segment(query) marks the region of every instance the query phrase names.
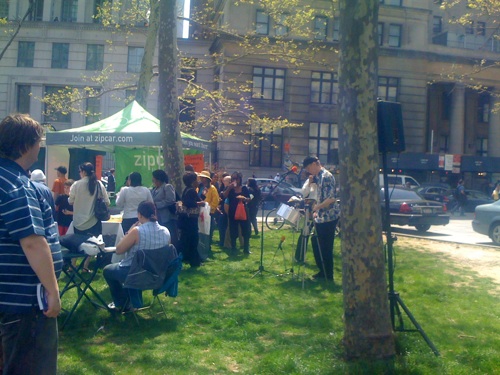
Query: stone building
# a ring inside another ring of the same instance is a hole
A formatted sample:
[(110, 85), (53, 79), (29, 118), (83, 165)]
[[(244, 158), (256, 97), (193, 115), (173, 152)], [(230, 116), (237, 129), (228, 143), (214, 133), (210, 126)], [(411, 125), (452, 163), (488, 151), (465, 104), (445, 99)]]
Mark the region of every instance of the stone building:
[[(248, 85), (249, 90), (233, 97), (253, 107), (258, 116), (280, 117), (303, 126), (262, 133), (260, 128), (249, 129), (244, 115), (218, 119), (218, 129), (234, 131), (233, 137), (221, 136), (214, 139), (212, 160), (222, 169), (242, 171), (247, 176), (268, 177), (282, 171), (293, 162), (299, 163), (308, 154), (317, 154), (332, 169), (338, 164), (337, 54), (333, 52), (338, 46), (338, 18), (331, 8), (332, 1), (306, 1), (315, 9), (307, 26), (312, 32), (309, 39), (290, 33), (285, 21), (286, 15), (274, 16), (256, 2), (237, 2), (233, 0), (217, 0), (209, 2), (216, 10), (207, 13), (206, 19), (232, 32), (220, 34), (195, 23), (183, 36), (180, 20), (178, 31), (179, 50), (194, 61), (211, 61), (210, 54), (217, 53), (217, 61), (228, 58), (225, 65), (211, 64), (211, 68), (196, 70), (196, 83), (210, 90), (222, 90), (229, 85)], [(439, 0), (381, 0), (379, 19), (379, 64), (378, 95), (381, 100), (401, 102), (406, 151), (389, 157), (391, 169), (415, 176), (420, 182), (445, 181), (453, 185), (459, 177), (465, 177), (468, 187), (478, 188), (500, 177), (500, 117), (493, 110), (495, 103), (495, 91), (500, 85), (500, 74), (497, 68), (479, 70), (472, 81), (468, 78), (479, 62), (497, 62), (500, 51), (493, 20), (477, 18), (466, 27), (452, 22), (467, 11), (466, 2), (452, 9), (443, 9)], [(28, 112), (39, 121), (52, 124), (58, 131), (96, 121), (96, 116), (57, 113), (44, 116), (45, 108), (37, 98), (66, 86), (83, 89), (87, 85), (106, 90), (88, 79), (95, 73), (112, 66), (111, 81), (135, 84), (145, 41), (145, 24), (139, 19), (132, 35), (101, 26), (94, 17), (102, 0), (35, 0), (35, 8), (0, 61), (0, 110), (4, 113), (15, 111)], [(270, 42), (287, 38), (297, 40), (298, 48), (306, 48), (310, 41), (324, 49), (298, 69), (288, 62), (261, 54), (245, 55), (234, 33), (242, 35), (253, 33), (255, 38), (269, 38)], [(125, 88), (81, 103), (81, 107), (108, 116), (123, 108), (126, 99), (134, 93)], [(17, 21), (25, 15), (28, 1), (0, 0), (0, 16)], [(147, 110), (157, 116), (157, 83), (153, 80)], [(192, 129), (199, 137), (212, 137), (212, 128)], [(199, 116), (209, 109), (202, 103), (196, 103), (194, 116)], [(192, 0), (191, 9), (201, 9), (202, 1)], [(488, 90), (474, 90), (471, 85), (479, 84)], [(7, 40), (7, 33), (1, 33), (2, 48)]]

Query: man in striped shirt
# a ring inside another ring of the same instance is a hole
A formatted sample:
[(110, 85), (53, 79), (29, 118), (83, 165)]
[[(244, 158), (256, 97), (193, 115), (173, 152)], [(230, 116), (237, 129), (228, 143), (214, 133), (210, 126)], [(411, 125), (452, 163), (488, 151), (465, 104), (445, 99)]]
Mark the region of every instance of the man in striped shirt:
[[(26, 115), (17, 114), (8, 116), (0, 122), (0, 324), (0, 332), (3, 349), (3, 373), (14, 374), (55, 374), (57, 369), (57, 317), (61, 309), (57, 279), (62, 267), (62, 260), (57, 229), (53, 220), (50, 206), (44, 197), (30, 181), (26, 172), (38, 158), (43, 129), (40, 124)], [(46, 292), (47, 306), (42, 310), (37, 301), (37, 283), (43, 284)]]

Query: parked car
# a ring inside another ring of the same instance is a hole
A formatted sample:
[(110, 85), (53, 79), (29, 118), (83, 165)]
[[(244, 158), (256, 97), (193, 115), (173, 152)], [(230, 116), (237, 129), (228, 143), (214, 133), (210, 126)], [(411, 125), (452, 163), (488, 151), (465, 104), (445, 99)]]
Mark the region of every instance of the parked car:
[[(277, 182), (276, 180), (269, 178), (256, 178), (256, 181), (259, 186), (260, 187), (266, 184), (270, 184), (274, 186)], [(285, 181), (281, 181), (279, 185), (281, 187), (285, 187), (290, 189), (296, 192), (297, 193), (301, 194), (302, 189), (295, 186)]]
[[(436, 201), (426, 200), (415, 191), (403, 188), (391, 187), (389, 200), (390, 222), (391, 225), (409, 226), (414, 226), (418, 231), (423, 232), (427, 231), (432, 225), (448, 225), (450, 217), (447, 213), (446, 205)], [(384, 189), (382, 188), (380, 192), (380, 196), (382, 208), (383, 222), (385, 221), (385, 202)]]
[[(388, 180), (388, 186), (391, 187), (395, 186), (398, 187), (407, 187), (407, 183), (408, 184), (413, 188), (420, 186), (420, 185), (413, 177), (405, 175), (391, 174), (387, 174)], [(379, 175), (379, 181), (380, 187), (384, 187), (384, 176), (381, 172)]]
[(472, 227), (475, 232), (489, 236), (496, 245), (500, 245), (500, 200), (491, 203), (482, 205), (478, 205), (475, 209), (474, 218), (472, 222)]
[[(487, 204), (494, 202), (492, 198), (486, 194), (480, 191), (474, 190), (466, 190), (465, 191), (467, 199), (465, 206), (465, 212), (475, 212), (475, 208), (480, 205)], [(448, 210), (453, 212), (456, 208), (457, 202), (454, 196), (456, 189), (451, 189), (447, 191), (448, 201)]]
[(302, 197), (302, 194), (293, 190), (287, 182), (283, 182), (278, 185), (278, 182), (272, 179), (257, 178), (257, 183), (262, 193), (262, 200), (265, 202), (271, 202), (264, 206), (270, 209), (275, 208), (281, 203), (287, 203), (293, 196)]
[(449, 185), (424, 185), (426, 186), (421, 186), (415, 189), (414, 190), (424, 198), (427, 200), (431, 200), (440, 202), (448, 205), (449, 203), (448, 192), (450, 188)]

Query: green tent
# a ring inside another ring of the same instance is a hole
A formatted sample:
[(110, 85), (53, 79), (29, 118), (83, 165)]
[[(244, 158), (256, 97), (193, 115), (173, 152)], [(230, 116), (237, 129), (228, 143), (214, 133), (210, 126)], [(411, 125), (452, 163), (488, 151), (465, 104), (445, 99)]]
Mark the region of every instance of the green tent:
[[(78, 176), (78, 170), (74, 170), (82, 157), (89, 161), (98, 154), (109, 152), (115, 153), (117, 183), (132, 171), (138, 171), (143, 175), (143, 179), (148, 185), (149, 174), (152, 170), (163, 167), (163, 158), (160, 151), (161, 141), (159, 120), (152, 115), (136, 102), (134, 101), (122, 110), (109, 117), (89, 125), (60, 131), (48, 131), (46, 135), (46, 166), (45, 170), (50, 187), (56, 176), (54, 168), (60, 165), (69, 166), (69, 176)], [(185, 133), (181, 133), (182, 144), (185, 153), (193, 153), (200, 154), (209, 150), (210, 142)], [(210, 153), (207, 158), (210, 160)]]
[[(49, 131), (46, 136), (46, 145), (64, 145), (68, 147), (84, 147), (94, 149), (109, 150), (116, 146), (126, 146), (130, 147), (145, 146), (161, 146), (160, 128), (160, 124), (159, 120), (149, 113), (139, 104), (135, 100), (122, 110), (107, 118), (86, 126), (53, 132)], [(181, 133), (182, 143), (184, 148), (201, 150), (205, 151), (209, 150), (210, 142), (185, 133)]]

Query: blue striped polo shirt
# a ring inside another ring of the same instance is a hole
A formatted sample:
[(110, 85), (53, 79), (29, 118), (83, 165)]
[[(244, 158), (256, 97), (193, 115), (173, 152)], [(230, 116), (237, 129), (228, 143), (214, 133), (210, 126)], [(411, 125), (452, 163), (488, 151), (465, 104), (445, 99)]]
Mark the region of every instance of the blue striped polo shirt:
[(43, 196), (30, 181), (26, 173), (17, 163), (8, 159), (0, 158), (0, 312), (9, 313), (26, 313), (31, 311), (32, 307), (37, 305), (36, 292), (36, 286), (39, 280), (29, 263), (20, 245), (20, 240), (33, 234), (44, 236), (50, 247), (57, 277), (62, 269), (62, 259), (57, 228), (52, 216), (52, 211), (49, 204)]

